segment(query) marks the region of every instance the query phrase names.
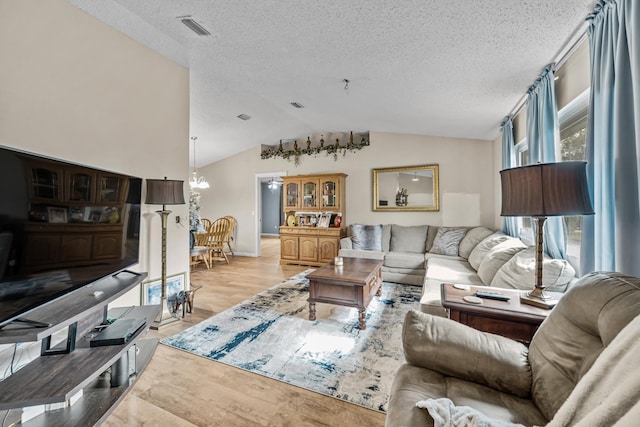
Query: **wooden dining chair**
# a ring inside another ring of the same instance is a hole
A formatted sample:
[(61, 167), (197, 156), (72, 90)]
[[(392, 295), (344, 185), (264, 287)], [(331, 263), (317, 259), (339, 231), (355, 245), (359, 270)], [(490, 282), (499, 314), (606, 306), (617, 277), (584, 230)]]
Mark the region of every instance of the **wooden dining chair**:
[(229, 252), (231, 253), (232, 257), (235, 257), (232, 246), (231, 247), (231, 242), (235, 240), (235, 236), (237, 225), (237, 221), (235, 217), (228, 215), (223, 218), (227, 218), (230, 222), (230, 227), (224, 243), (227, 247)]
[(195, 242), (194, 247), (190, 250), (191, 258), (191, 266), (195, 266), (200, 262), (204, 262), (207, 269), (211, 268), (211, 250), (208, 243), (211, 237), (211, 233), (195, 233)]
[(209, 232), (212, 224), (212, 221), (209, 219), (205, 218), (201, 218), (200, 221), (202, 225), (205, 232)]
[(212, 222), (210, 230), (210, 237), (207, 243), (211, 251), (210, 254), (210, 261), (212, 265), (215, 259), (223, 260), (229, 265), (229, 260), (224, 250), (225, 239), (226, 239), (231, 224), (228, 218), (221, 217)]

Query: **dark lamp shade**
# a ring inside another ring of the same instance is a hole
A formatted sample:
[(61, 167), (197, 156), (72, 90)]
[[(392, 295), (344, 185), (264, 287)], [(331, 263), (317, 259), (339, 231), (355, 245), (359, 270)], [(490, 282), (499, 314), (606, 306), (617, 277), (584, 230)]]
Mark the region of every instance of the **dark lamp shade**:
[(586, 162), (572, 161), (554, 163), (538, 164), (504, 170), (500, 171), (502, 187), (502, 205), (501, 216), (538, 216), (542, 217), (553, 216), (589, 215), (594, 213), (590, 199), (586, 175)]
[(145, 204), (170, 205), (185, 204), (183, 186), (183, 181), (177, 180), (169, 180), (165, 179), (147, 179), (147, 188)]

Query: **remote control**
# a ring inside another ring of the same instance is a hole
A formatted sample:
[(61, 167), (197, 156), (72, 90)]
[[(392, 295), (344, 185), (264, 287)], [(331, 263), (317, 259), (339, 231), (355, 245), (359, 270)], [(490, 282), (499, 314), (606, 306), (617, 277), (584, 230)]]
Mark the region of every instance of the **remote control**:
[(506, 301), (510, 300), (510, 296), (503, 294), (494, 292), (486, 291), (476, 291), (475, 295), (480, 298), (493, 299), (495, 300)]

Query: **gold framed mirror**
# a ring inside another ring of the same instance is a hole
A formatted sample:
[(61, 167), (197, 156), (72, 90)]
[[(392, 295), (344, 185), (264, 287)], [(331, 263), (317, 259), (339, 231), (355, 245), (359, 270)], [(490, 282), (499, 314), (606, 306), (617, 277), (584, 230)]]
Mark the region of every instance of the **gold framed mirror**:
[(435, 164), (427, 165), (381, 168), (372, 169), (373, 187), (373, 211), (439, 211), (439, 166)]

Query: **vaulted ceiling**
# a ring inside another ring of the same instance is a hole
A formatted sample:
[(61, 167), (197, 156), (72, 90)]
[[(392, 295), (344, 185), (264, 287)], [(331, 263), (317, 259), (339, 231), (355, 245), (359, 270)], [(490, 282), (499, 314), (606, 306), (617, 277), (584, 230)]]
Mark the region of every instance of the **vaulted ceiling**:
[[(584, 19), (597, 2), (591, 0), (174, 0), (66, 0), (190, 70), (190, 132), (197, 140), (198, 166), (208, 164), (261, 144), (275, 144), (281, 139), (301, 139), (314, 132), (380, 131), (492, 140), (498, 136), (500, 120), (512, 110), (547, 63), (553, 62), (584, 28)], [(198, 37), (177, 18), (188, 14), (212, 34)], [(245, 121), (236, 117), (242, 113), (251, 117)], [(301, 103), (305, 108), (294, 108), (290, 102)]]

